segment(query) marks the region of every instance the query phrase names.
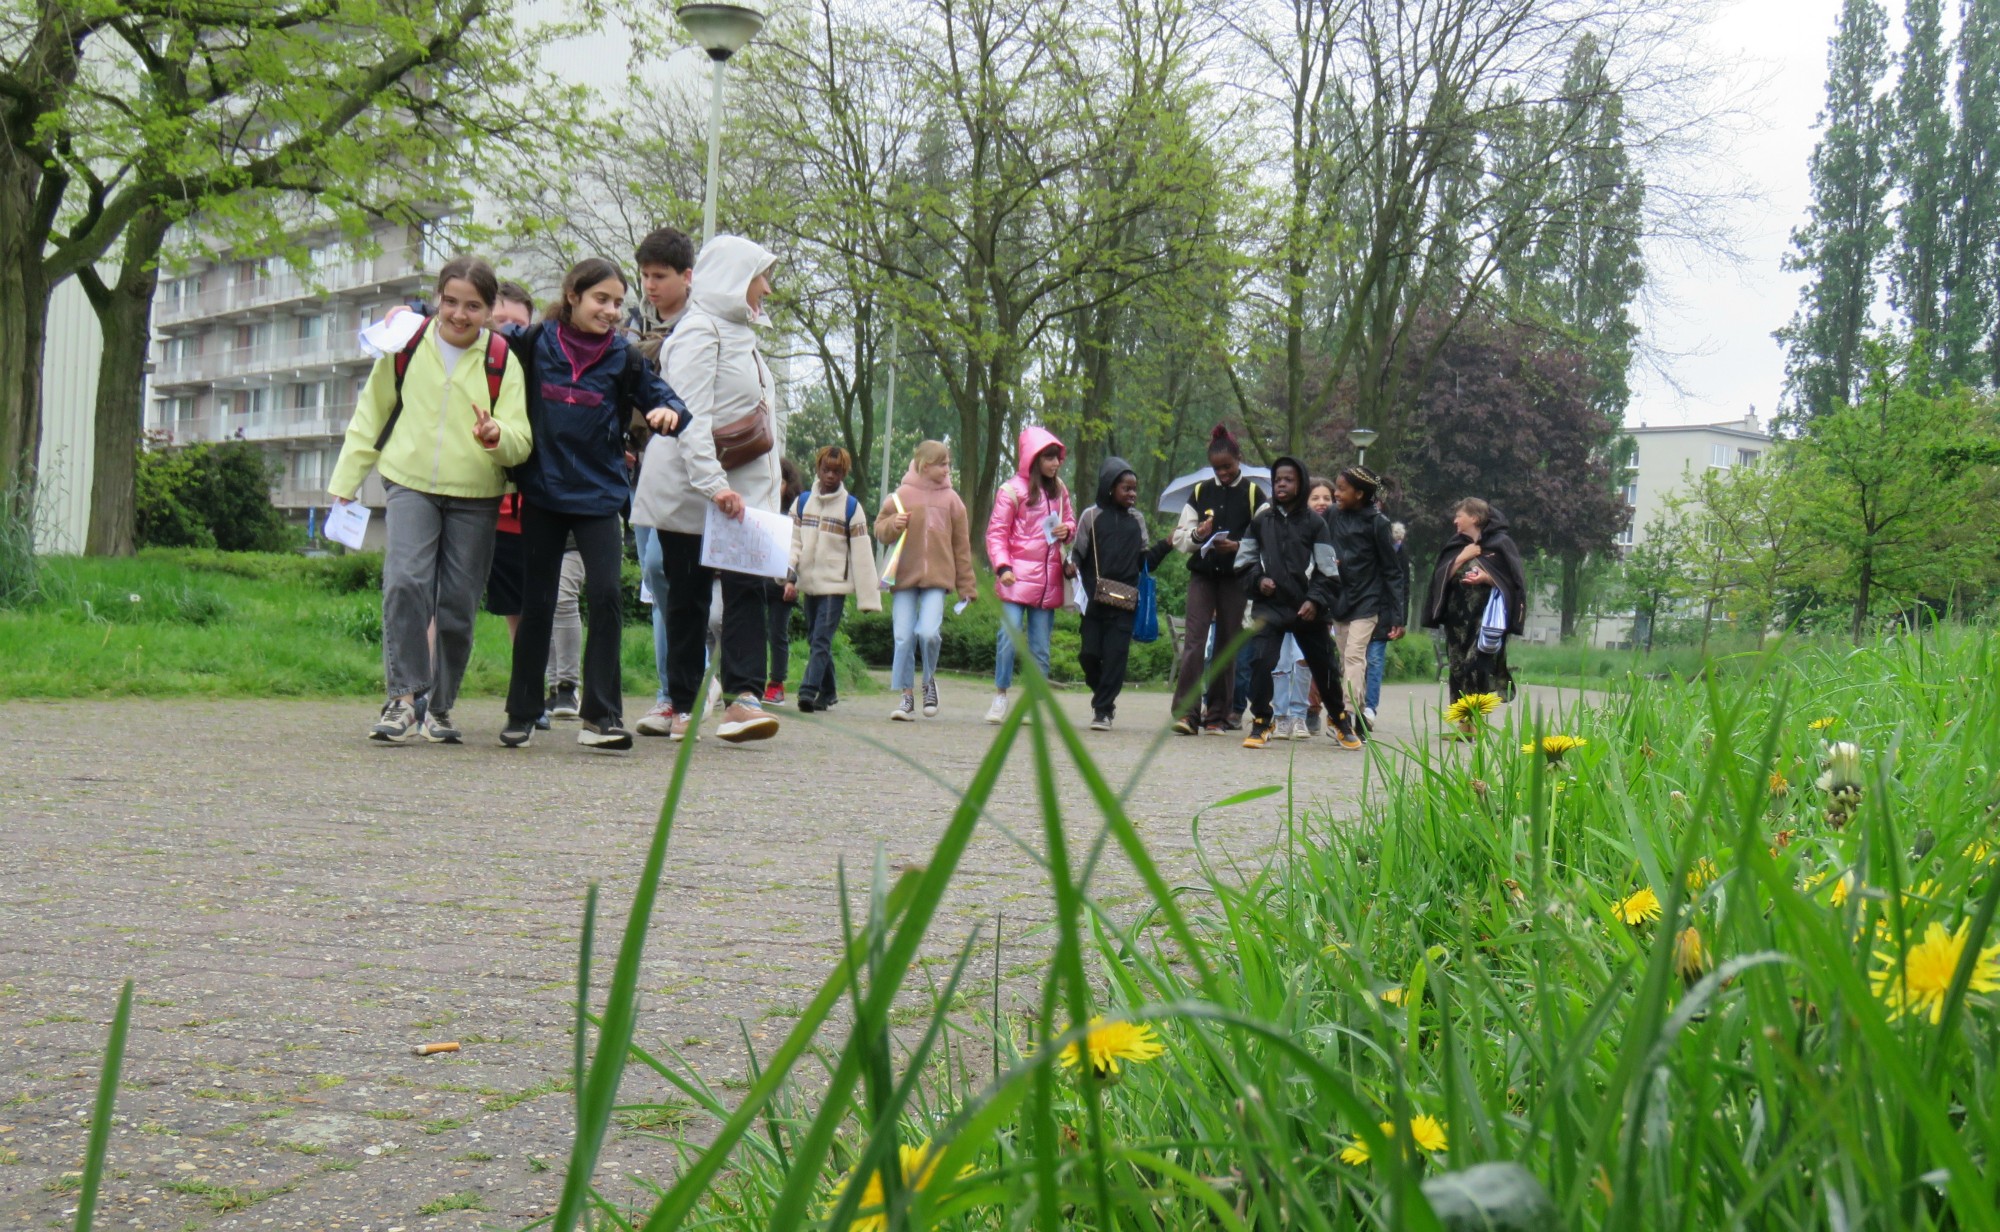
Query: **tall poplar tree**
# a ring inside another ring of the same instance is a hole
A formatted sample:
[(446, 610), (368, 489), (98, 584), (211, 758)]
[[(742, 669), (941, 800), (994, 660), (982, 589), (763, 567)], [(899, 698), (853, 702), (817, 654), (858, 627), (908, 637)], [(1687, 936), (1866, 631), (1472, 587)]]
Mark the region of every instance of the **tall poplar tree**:
[(1993, 346), (1992, 333), (1996, 319), (1993, 300), (2000, 269), (1994, 250), (2000, 242), (2000, 0), (1963, 0), (1957, 49), (1958, 75), (1956, 90), (1958, 117), (1951, 154), (1951, 215), (1948, 234), (1949, 248), (1940, 344), (1944, 380), (1977, 383), (1994, 377), (2000, 349)]
[(1889, 182), (1885, 147), (1892, 107), (1878, 89), (1887, 69), (1886, 17), (1878, 0), (1845, 0), (1836, 34), (1830, 44), (1826, 105), (1820, 115), (1821, 136), (1810, 161), (1812, 197), (1807, 224), (1795, 230), (1785, 267), (1809, 273), (1797, 314), (1777, 335), (1788, 349), (1787, 378), (1796, 411), (1809, 418), (1852, 398), (1860, 369), (1861, 341), (1870, 332), (1877, 276), (1890, 236), (1886, 210)]
[(1890, 301), (1927, 353), (1936, 355), (1944, 300), (1944, 278), (1951, 265), (1946, 256), (1946, 233), (1951, 214), (1953, 124), (1949, 101), (1949, 57), (1942, 29), (1941, 0), (1907, 0), (1904, 17), (1906, 37), (1895, 94), (1895, 124), (1889, 159), (1895, 186), (1901, 201), (1897, 209), (1895, 249), (1890, 258)]

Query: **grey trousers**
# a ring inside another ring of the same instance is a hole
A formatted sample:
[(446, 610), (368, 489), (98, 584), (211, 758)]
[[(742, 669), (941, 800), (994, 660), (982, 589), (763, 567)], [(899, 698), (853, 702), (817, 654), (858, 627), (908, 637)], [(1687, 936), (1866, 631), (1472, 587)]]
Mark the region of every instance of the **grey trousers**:
[(566, 551), (561, 562), (549, 661), (545, 674), (545, 684), (553, 692), (560, 684), (575, 688), (582, 679), (581, 667), (583, 632), (579, 600), (585, 577), (585, 569), (580, 551), (573, 548)]
[[(383, 568), (383, 647), (386, 694), (392, 698), (407, 694), (427, 696), (431, 713), (448, 713), (456, 700), (472, 647), (474, 621), (493, 555), (499, 498), (461, 498), (433, 495), (386, 482), (386, 547)], [(436, 655), (431, 655), (429, 628), (436, 619)]]

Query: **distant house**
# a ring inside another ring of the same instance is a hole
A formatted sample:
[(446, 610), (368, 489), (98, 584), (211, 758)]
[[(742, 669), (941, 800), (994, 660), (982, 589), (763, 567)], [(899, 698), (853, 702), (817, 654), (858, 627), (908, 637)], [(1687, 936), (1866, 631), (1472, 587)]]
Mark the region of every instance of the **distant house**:
[(1633, 511), (1631, 523), (1618, 542), (1626, 548), (1643, 542), (1645, 525), (1662, 511), (1666, 498), (1682, 489), (1689, 474), (1753, 465), (1769, 453), (1775, 438), (1760, 428), (1754, 409), (1740, 420), (1704, 425), (1649, 426), (1644, 423), (1627, 431), (1637, 446), (1628, 467), (1624, 498)]

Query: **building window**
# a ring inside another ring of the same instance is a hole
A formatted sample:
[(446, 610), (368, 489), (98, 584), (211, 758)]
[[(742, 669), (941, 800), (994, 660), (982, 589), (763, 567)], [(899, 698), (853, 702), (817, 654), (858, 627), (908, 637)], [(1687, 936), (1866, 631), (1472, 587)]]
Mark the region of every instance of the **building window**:
[(319, 338), (324, 334), (325, 318), (319, 315), (309, 315), (298, 318), (297, 329), (297, 337), (301, 340), (310, 340)]
[(1741, 466), (1755, 466), (1760, 456), (1760, 451), (1749, 449), (1738, 449), (1737, 454), (1737, 464)]
[(1711, 467), (1726, 469), (1730, 467), (1734, 460), (1732, 451), (1729, 445), (1722, 443), (1716, 443), (1711, 445)]

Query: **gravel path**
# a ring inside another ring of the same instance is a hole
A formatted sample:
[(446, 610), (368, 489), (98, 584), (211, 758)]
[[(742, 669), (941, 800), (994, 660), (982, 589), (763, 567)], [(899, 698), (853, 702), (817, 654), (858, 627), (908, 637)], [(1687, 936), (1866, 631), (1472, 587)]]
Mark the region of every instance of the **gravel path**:
[[(396, 1229), (520, 1226), (550, 1210), (568, 1143), (571, 991), (585, 885), (601, 878), (600, 938), (616, 939), (669, 772), (669, 744), (650, 740), (627, 755), (586, 752), (561, 728), (522, 752), (496, 747), (497, 705), (464, 704), (466, 747), (383, 747), (362, 738), (370, 712), (351, 703), (116, 702), (0, 705), (0, 1058), (0, 1227), (67, 1227), (104, 1034), (122, 979), (136, 980), (135, 1015), (99, 1227)], [(735, 748), (707, 739), (697, 749), (645, 958), (640, 1044), (675, 1046), (718, 1087), (742, 1081), (744, 1034), (770, 1048), (831, 966), (837, 941), (836, 862), (863, 883), (878, 844), (892, 865), (923, 861), (948, 818), (954, 799), (871, 737), (953, 785), (966, 783), (990, 741), (983, 688), (948, 683), (943, 715), (912, 725), (886, 723), (887, 697), (856, 697), (831, 716), (788, 716), (779, 739)], [(1192, 814), (1227, 795), (1285, 779), (1287, 745), (1253, 753), (1228, 740), (1172, 738), (1134, 789), (1128, 806), (1170, 874), (1192, 869)], [(974, 842), (934, 936), (943, 948), (1004, 910), (1010, 934), (1047, 911), (1031, 858), (992, 824)], [(1295, 745), (1298, 793), (1349, 812), (1365, 761), (1324, 739)], [(1142, 757), (1167, 706), (1161, 694), (1134, 693), (1120, 731), (1085, 735), (1114, 783), (1122, 783)], [(1209, 814), (1202, 841), (1242, 857), (1258, 855), (1281, 833), (1282, 796)], [(633, 1194), (622, 1173), (670, 1174), (672, 1148), (630, 1128), (608, 1143), (600, 1179), (611, 1194)], [(989, 821), (1035, 836), (1030, 758), (1017, 753)], [(1410, 713), (1434, 706), (1434, 689), (1392, 686), (1383, 708), (1385, 745), (1408, 737)], [(1077, 834), (1094, 827), (1073, 774), (1064, 773)], [(1110, 896), (1132, 881), (1116, 859), (1096, 888)], [(458, 1054), (416, 1058), (413, 1044), (459, 1040)], [(634, 1068), (624, 1098), (665, 1093)], [(1081, 724), (1087, 699), (1066, 694), (1067, 711)], [(597, 971), (609, 972), (613, 948), (601, 940)]]

